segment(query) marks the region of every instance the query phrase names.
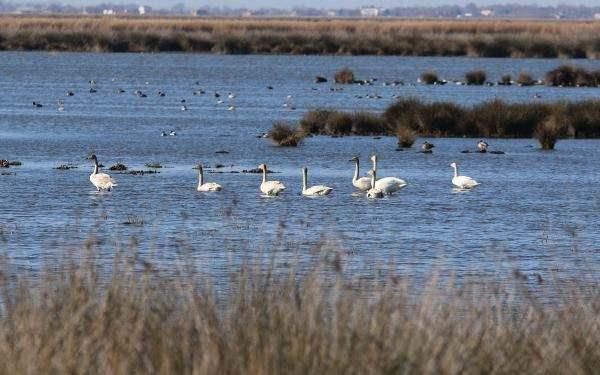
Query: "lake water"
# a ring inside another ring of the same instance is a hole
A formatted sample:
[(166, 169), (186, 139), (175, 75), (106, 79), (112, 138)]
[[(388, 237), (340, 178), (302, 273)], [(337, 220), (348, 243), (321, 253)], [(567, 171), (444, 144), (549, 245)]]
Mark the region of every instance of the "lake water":
[[(2, 250), (20, 267), (34, 268), (80, 245), (93, 234), (99, 238), (98, 252), (108, 257), (135, 237), (143, 258), (168, 265), (184, 249), (200, 269), (217, 275), (249, 254), (276, 251), (283, 265), (295, 258), (314, 257), (316, 245), (341, 251), (346, 269), (362, 271), (366, 264), (392, 265), (402, 274), (422, 274), (435, 267), (459, 275), (504, 274), (517, 267), (529, 276), (538, 273), (548, 279), (558, 272), (568, 277), (593, 276), (600, 263), (600, 173), (600, 140), (563, 140), (554, 152), (541, 152), (533, 140), (489, 140), (492, 149), (503, 150), (506, 155), (460, 154), (461, 150), (475, 147), (475, 139), (433, 139), (436, 149), (432, 155), (395, 151), (395, 139), (383, 137), (309, 138), (299, 148), (279, 148), (256, 135), (267, 131), (276, 120), (296, 121), (305, 111), (322, 106), (346, 110), (383, 110), (395, 96), (415, 96), (429, 100), (451, 100), (467, 105), (494, 98), (517, 101), (600, 98), (600, 89), (440, 86), (416, 85), (420, 73), (433, 68), (445, 79), (461, 79), (468, 70), (485, 69), (493, 82), (506, 73), (530, 72), (536, 79), (565, 60), (371, 57), (231, 56), (172, 54), (65, 54), (1, 52), (0, 57), (0, 159), (20, 160), (24, 165), (4, 170), (15, 174), (0, 176), (0, 237)], [(351, 155), (361, 155), (365, 173), (369, 153), (379, 154), (379, 176), (398, 176), (410, 184), (398, 194), (375, 202), (353, 193)], [(165, 166), (157, 175), (136, 176), (111, 172), (120, 184), (112, 193), (97, 193), (88, 179), (92, 166), (85, 158), (93, 151), (106, 167), (120, 161), (132, 169), (144, 169), (144, 162), (159, 162)], [(352, 68), (359, 78), (378, 78), (374, 86), (344, 86), (343, 91), (330, 92), (331, 83), (318, 85), (311, 82), (319, 74), (329, 77), (344, 65)], [(260, 174), (228, 173), (256, 167), (263, 162), (278, 173), (270, 176), (284, 182), (288, 190), (279, 198), (263, 198), (259, 193)], [(224, 185), (222, 194), (196, 193), (197, 174), (191, 167), (200, 162), (206, 166), (225, 165), (206, 174), (207, 179)], [(335, 187), (332, 195), (319, 199), (301, 198), (301, 166), (308, 166), (310, 182)], [(451, 187), (451, 161), (458, 162), (462, 172), (483, 183), (472, 192), (456, 193)], [(235, 92), (235, 111), (227, 111), (227, 92)], [(577, 61), (578, 66), (600, 69), (598, 60)], [(61, 172), (52, 168), (67, 162), (80, 168)], [(383, 86), (383, 81), (404, 80), (405, 86)], [(89, 79), (97, 82), (97, 93), (89, 93)], [(176, 137), (161, 137), (161, 131), (176, 130)], [(221, 92), (224, 104), (217, 104), (212, 92)], [(382, 99), (357, 99), (368, 94), (382, 95)], [(295, 111), (283, 107), (289, 94)], [(57, 99), (64, 99), (65, 111), (57, 111)], [(142, 89), (149, 97), (141, 99), (132, 93)], [(181, 99), (186, 99), (189, 111), (181, 112)], [(45, 107), (34, 108), (31, 101), (41, 102)], [(191, 95), (202, 87), (206, 95)], [(67, 98), (66, 91), (71, 89), (76, 95)], [(141, 220), (143, 225), (124, 224)]]

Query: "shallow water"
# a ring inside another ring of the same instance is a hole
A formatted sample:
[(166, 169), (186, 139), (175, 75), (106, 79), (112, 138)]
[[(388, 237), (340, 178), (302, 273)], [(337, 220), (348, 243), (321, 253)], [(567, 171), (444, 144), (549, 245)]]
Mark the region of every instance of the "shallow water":
[[(600, 262), (598, 140), (567, 140), (559, 142), (555, 152), (540, 152), (534, 140), (490, 140), (491, 148), (506, 151), (505, 155), (460, 154), (461, 150), (475, 147), (475, 139), (435, 139), (435, 152), (429, 156), (412, 151), (396, 152), (394, 138), (350, 137), (342, 138), (312, 137), (299, 148), (278, 148), (255, 135), (267, 131), (275, 120), (295, 121), (307, 110), (321, 106), (349, 110), (381, 110), (394, 100), (391, 95), (416, 96), (430, 100), (450, 100), (469, 105), (494, 97), (510, 101), (530, 101), (537, 92), (542, 100), (599, 98), (600, 89), (439, 86), (416, 85), (417, 78), (424, 70), (433, 69), (446, 79), (461, 79), (466, 71), (483, 67), (491, 80), (524, 70), (539, 78), (565, 60), (368, 57), (231, 56), (171, 54), (62, 54), (1, 52), (0, 57), (0, 89), (4, 94), (0, 106), (0, 159), (22, 160), (23, 166), (1, 170), (15, 175), (1, 175), (0, 236), (3, 250), (19, 265), (34, 268), (95, 235), (101, 240), (97, 250), (108, 256), (135, 237), (144, 258), (168, 264), (184, 249), (205, 272), (224, 273), (231, 262), (237, 263), (246, 255), (278, 248), (282, 263), (315, 255), (315, 246), (322, 245), (341, 251), (348, 270), (361, 270), (365, 264), (394, 265), (402, 274), (420, 274), (435, 267), (462, 275), (504, 273), (516, 266), (529, 275), (537, 273), (549, 278), (557, 271), (569, 277), (593, 276)], [(379, 176), (401, 176), (410, 184), (398, 194), (375, 202), (353, 194), (351, 155), (361, 155), (364, 174), (369, 153), (379, 153)], [(166, 166), (156, 175), (136, 176), (112, 173), (120, 184), (112, 193), (97, 193), (88, 179), (92, 167), (84, 158), (93, 151), (107, 167), (119, 161), (134, 169), (144, 169), (143, 163), (157, 161)], [(341, 66), (352, 67), (360, 78), (379, 78), (375, 86), (346, 86), (342, 92), (329, 92), (330, 84), (312, 84), (315, 74), (330, 76)], [(260, 175), (228, 173), (254, 167), (264, 162), (277, 173), (270, 176), (286, 183), (287, 191), (279, 198), (263, 198), (259, 194)], [(197, 175), (192, 166), (200, 162), (208, 166), (225, 165), (205, 177), (225, 186), (221, 194), (200, 194), (195, 191)], [(302, 166), (308, 166), (310, 182), (334, 186), (334, 194), (317, 200), (299, 196)], [(474, 192), (455, 192), (451, 185), (450, 161), (458, 161), (462, 172), (483, 183)], [(227, 111), (228, 91), (236, 92), (235, 111)], [(382, 82), (397, 79), (413, 85), (383, 87)], [(61, 172), (52, 168), (67, 162), (80, 168)], [(355, 95), (380, 94), (381, 100), (357, 99)], [(598, 61), (586, 60), (576, 64), (598, 69)], [(88, 93), (90, 79), (97, 80), (97, 94)], [(226, 102), (218, 106), (212, 92), (218, 90)], [(288, 94), (297, 110), (283, 108)], [(177, 137), (161, 137), (159, 133), (175, 129)], [(58, 112), (56, 100), (65, 100), (65, 112)], [(145, 99), (132, 94), (137, 88), (149, 94)], [(180, 100), (185, 98), (190, 111), (180, 111)], [(202, 96), (191, 95), (200, 87), (208, 92)], [(32, 108), (31, 101), (43, 102), (44, 108)], [(158, 89), (167, 92), (165, 97), (156, 96)], [(127, 91), (120, 95), (115, 91), (120, 87)], [(143, 225), (124, 224), (143, 220)], [(76, 96), (64, 96), (71, 89)]]

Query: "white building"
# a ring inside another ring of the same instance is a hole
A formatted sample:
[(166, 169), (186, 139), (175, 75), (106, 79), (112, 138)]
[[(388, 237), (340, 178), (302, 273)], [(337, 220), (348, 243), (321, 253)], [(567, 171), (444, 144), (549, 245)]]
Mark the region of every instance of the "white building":
[(595, 13), (594, 15), (594, 19), (596, 20), (600, 20), (600, 13)]
[(490, 9), (485, 9), (480, 11), (481, 15), (485, 17), (490, 17), (493, 13), (494, 12)]
[(366, 17), (378, 17), (381, 13), (381, 9), (376, 7), (370, 6), (368, 7), (364, 7), (360, 9), (361, 16)]
[(104, 15), (114, 15), (115, 13), (116, 12), (112, 9), (104, 9), (102, 13)]
[(139, 15), (143, 15), (146, 14), (146, 10), (145, 6), (139, 6), (138, 11)]

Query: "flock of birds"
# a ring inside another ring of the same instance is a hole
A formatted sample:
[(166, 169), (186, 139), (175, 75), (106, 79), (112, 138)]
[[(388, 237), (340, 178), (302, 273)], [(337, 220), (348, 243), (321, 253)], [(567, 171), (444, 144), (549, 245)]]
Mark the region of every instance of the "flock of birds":
[[(357, 188), (360, 192), (365, 192), (367, 198), (376, 199), (392, 194), (407, 186), (407, 182), (401, 178), (391, 177), (377, 178), (377, 165), (378, 159), (376, 155), (372, 155), (371, 160), (373, 164), (372, 168), (365, 177), (360, 177), (360, 162), (358, 157), (354, 157), (349, 160), (355, 162), (355, 169), (352, 181), (353, 186)], [(91, 183), (95, 186), (98, 191), (105, 190), (109, 191), (117, 185), (116, 181), (108, 174), (99, 172), (99, 164), (96, 155), (93, 155), (88, 158), (94, 162), (94, 168), (90, 178)], [(267, 179), (268, 169), (267, 164), (262, 164), (258, 167), (262, 174), (262, 181), (259, 188), (262, 193), (267, 196), (277, 196), (286, 189), (285, 185), (279, 181)], [(308, 168), (302, 167), (302, 189), (301, 194), (305, 196), (324, 196), (330, 194), (333, 190), (333, 188), (323, 185), (308, 186)], [(451, 182), (459, 189), (468, 190), (480, 185), (477, 181), (469, 177), (459, 175), (458, 171), (458, 167), (456, 163), (449, 164), (454, 170), (454, 175)], [(222, 190), (222, 186), (214, 182), (205, 182), (203, 169), (202, 165), (198, 165), (198, 180), (197, 191), (202, 192), (218, 192)]]

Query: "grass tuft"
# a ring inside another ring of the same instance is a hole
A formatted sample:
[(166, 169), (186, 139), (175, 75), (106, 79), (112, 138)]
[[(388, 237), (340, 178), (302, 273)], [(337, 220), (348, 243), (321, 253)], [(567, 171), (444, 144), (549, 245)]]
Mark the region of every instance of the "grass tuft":
[(271, 139), (278, 145), (284, 147), (295, 147), (299, 145), (304, 137), (303, 132), (299, 128), (295, 128), (284, 122), (276, 122), (269, 133)]
[(342, 84), (351, 84), (355, 82), (355, 76), (352, 70), (348, 68), (343, 68), (343, 69), (337, 72), (336, 72), (334, 77), (335, 83)]

